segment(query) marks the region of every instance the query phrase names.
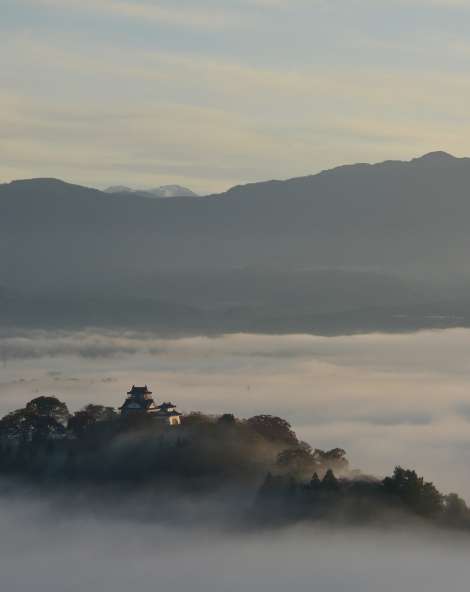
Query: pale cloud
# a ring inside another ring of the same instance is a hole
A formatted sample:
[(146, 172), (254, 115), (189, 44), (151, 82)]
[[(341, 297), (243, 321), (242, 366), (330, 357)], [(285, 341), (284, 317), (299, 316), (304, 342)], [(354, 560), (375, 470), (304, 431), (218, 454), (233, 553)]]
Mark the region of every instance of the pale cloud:
[[(38, 41), (33, 35), (6, 36), (2, 68), (17, 83), (0, 95), (3, 143), (2, 176), (8, 178), (35, 176), (62, 176), (66, 179), (100, 186), (117, 182), (143, 184), (164, 183), (178, 180), (201, 192), (220, 190), (234, 184), (273, 176), (273, 163), (278, 163), (275, 176), (295, 176), (344, 162), (365, 161), (372, 150), (377, 159), (412, 157), (438, 147), (459, 154), (469, 153), (467, 107), (470, 96), (470, 81), (456, 73), (423, 72), (418, 79), (412, 72), (363, 66), (351, 72), (347, 67), (304, 66), (293, 69), (255, 66), (216, 57), (140, 49), (115, 48), (100, 44), (76, 51), (74, 43), (62, 39)], [(39, 74), (41, 79), (34, 97), (19, 89)], [(56, 79), (68, 79), (68, 86), (58, 87), (52, 96), (42, 90)], [(323, 149), (329, 143), (335, 146), (334, 154)], [(389, 108), (392, 95), (397, 101), (396, 109)], [(14, 70), (7, 55), (16, 55)]]
[[(194, 2), (192, 8), (189, 4), (176, 6), (172, 3), (151, 1), (95, 0), (34, 0), (33, 4), (50, 8), (56, 9), (62, 12), (67, 11), (78, 11), (98, 15), (119, 17), (125, 19), (135, 19), (146, 22), (153, 22), (168, 26), (204, 28), (208, 29), (225, 27), (237, 24), (239, 20), (238, 15), (223, 8), (223, 3), (213, 6), (209, 9)], [(31, 0), (26, 0), (26, 4), (31, 4)]]
[[(238, 183), (307, 174), (344, 163), (410, 158), (437, 148), (460, 155), (470, 154), (468, 111), (470, 84), (466, 74), (467, 40), (442, 28), (425, 26), (405, 35), (381, 34), (382, 9), (393, 4), (376, 1), (370, 17), (371, 0), (353, 2), (284, 2), (275, 0), (238, 0), (232, 3), (208, 1), (179, 3), (108, 0), (21, 0), (24, 6), (48, 8), (48, 21), (34, 27), (34, 17), (2, 32), (2, 68), (0, 170), (2, 180), (38, 176), (52, 176), (99, 187), (119, 183), (140, 186), (179, 182), (201, 193), (220, 191)], [(405, 5), (396, 0), (391, 14), (387, 13), (396, 29)], [(173, 26), (187, 27), (182, 34), (175, 33)], [(359, 17), (365, 9), (372, 23)], [(146, 23), (159, 24), (158, 29), (146, 28)], [(420, 0), (410, 0), (409, 6), (417, 6)]]
[[(455, 532), (414, 528), (409, 524), (404, 528), (328, 528), (306, 524), (272, 530), (252, 528), (245, 534), (239, 520), (236, 528), (226, 529), (227, 513), (234, 522), (246, 506), (242, 495), (235, 503), (226, 494), (222, 502), (213, 494), (189, 500), (167, 495), (159, 497), (156, 491), (143, 495), (128, 488), (122, 496), (108, 489), (102, 497), (88, 495), (82, 490), (46, 495), (43, 488), (40, 495), (24, 486), (16, 488), (2, 484), (0, 499), (0, 529), (8, 535), (0, 539), (3, 584), (6, 590), (35, 590), (39, 592), (82, 592), (87, 589), (105, 592), (148, 592), (156, 587), (171, 592), (189, 589), (195, 592), (254, 590), (258, 592), (283, 592), (287, 589), (303, 591), (312, 589), (324, 592), (394, 592), (398, 589), (416, 592), (437, 592), (462, 589), (468, 573), (468, 538)], [(82, 567), (79, 577), (74, 577), (78, 564)]]
[(467, 0), (391, 0), (393, 2), (404, 5), (413, 5), (434, 6), (448, 8), (456, 7), (470, 9), (470, 7)]

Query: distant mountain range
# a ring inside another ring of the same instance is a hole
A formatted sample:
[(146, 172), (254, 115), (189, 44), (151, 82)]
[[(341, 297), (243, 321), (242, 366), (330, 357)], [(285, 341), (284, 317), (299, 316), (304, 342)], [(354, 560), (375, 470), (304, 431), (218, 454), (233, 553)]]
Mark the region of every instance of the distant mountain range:
[(32, 179), (0, 185), (0, 296), (7, 305), (0, 306), (0, 319), (4, 322), (54, 320), (90, 323), (138, 322), (184, 330), (351, 331), (375, 328), (391, 330), (429, 326), (451, 326), (470, 323), (470, 232), (470, 159), (434, 152), (408, 162), (390, 161), (374, 165), (362, 164), (340, 167), (307, 177), (236, 186), (223, 194), (194, 198), (148, 199), (148, 195), (120, 191), (112, 194), (51, 179)]
[(112, 186), (104, 190), (106, 193), (117, 194), (137, 194), (142, 196), (160, 198), (185, 197), (197, 197), (197, 194), (185, 187), (178, 185), (166, 185), (151, 189), (134, 189), (120, 185)]

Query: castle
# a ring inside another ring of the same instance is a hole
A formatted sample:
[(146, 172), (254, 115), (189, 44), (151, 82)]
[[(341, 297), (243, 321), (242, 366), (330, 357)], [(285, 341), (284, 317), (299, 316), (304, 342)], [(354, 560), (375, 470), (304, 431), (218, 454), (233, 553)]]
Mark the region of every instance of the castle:
[(142, 387), (133, 385), (131, 389), (128, 393), (123, 405), (119, 409), (123, 417), (142, 414), (148, 415), (171, 426), (175, 426), (181, 424), (181, 414), (176, 410), (176, 406), (170, 402), (164, 402), (159, 405), (156, 405), (151, 392), (146, 385)]

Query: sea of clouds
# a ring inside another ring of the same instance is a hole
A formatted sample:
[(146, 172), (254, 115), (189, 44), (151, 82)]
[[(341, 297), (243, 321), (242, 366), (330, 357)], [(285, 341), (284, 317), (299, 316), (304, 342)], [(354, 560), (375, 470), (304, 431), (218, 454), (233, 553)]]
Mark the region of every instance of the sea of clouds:
[[(289, 420), (301, 438), (320, 448), (345, 447), (353, 466), (378, 475), (390, 473), (396, 464), (415, 468), (445, 491), (457, 490), (470, 501), (470, 330), (457, 329), (404, 335), (367, 335), (340, 337), (236, 335), (167, 339), (150, 334), (88, 331), (76, 332), (3, 332), (0, 336), (0, 415), (19, 407), (38, 394), (57, 394), (73, 411), (91, 401), (118, 407), (131, 384), (150, 384), (157, 399), (174, 401), (182, 411), (201, 410), (211, 413), (232, 412), (244, 418), (259, 413), (277, 414)], [(220, 512), (208, 500), (202, 508), (187, 507), (175, 500), (119, 500), (119, 505), (101, 496), (92, 508), (79, 491), (45, 497), (0, 481), (0, 551), (1, 589), (16, 592), (35, 589), (39, 592), (151, 592), (266, 591), (370, 592), (463, 590), (467, 578), (470, 541), (463, 535), (410, 526), (406, 530), (330, 529), (306, 526), (280, 530), (243, 532), (221, 528)]]
[(305, 527), (253, 533), (225, 532), (189, 522), (182, 524), (175, 514), (174, 525), (158, 523), (158, 514), (165, 511), (164, 504), (158, 506), (148, 521), (123, 519), (83, 508), (74, 511), (61, 500), (46, 500), (35, 497), (1, 492), (0, 497), (0, 558), (2, 590), (17, 592), (32, 590), (39, 592), (153, 592), (158, 589), (167, 592), (235, 592), (255, 590), (259, 592), (283, 592), (287, 590), (329, 592), (392, 592), (399, 590), (418, 592), (440, 592), (444, 590), (464, 590), (468, 572), (469, 540), (465, 538), (436, 531), (397, 531), (384, 532), (362, 529), (328, 529)]

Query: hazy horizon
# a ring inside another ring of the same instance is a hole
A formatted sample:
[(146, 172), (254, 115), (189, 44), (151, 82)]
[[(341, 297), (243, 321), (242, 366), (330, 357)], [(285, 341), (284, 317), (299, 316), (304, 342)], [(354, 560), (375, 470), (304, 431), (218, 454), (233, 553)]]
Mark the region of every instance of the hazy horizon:
[[(347, 166), (352, 166), (364, 164), (382, 164), (390, 162), (409, 162), (430, 156), (435, 154), (448, 156), (457, 159), (465, 159), (470, 158), (467, 154), (458, 155), (452, 154), (443, 149), (434, 150), (410, 156), (408, 160), (401, 158), (386, 158), (380, 161), (372, 162), (357, 161), (332, 163), (330, 167), (313, 170), (307, 170), (294, 176), (262, 178), (251, 180), (246, 180), (240, 179), (236, 184), (218, 188), (216, 191), (201, 191), (196, 195), (201, 197), (226, 193), (230, 190), (240, 186), (246, 186), (258, 183), (263, 183), (273, 181), (289, 181), (305, 177), (315, 176), (321, 173), (332, 171)], [(0, 184), (9, 184), (18, 181), (28, 181), (45, 180), (62, 181), (69, 184), (81, 186), (105, 192), (115, 188), (117, 193), (123, 188), (130, 189), (133, 193), (146, 192), (164, 187), (180, 186), (184, 189), (191, 189), (191, 187), (182, 187), (177, 177), (171, 184), (157, 187), (153, 185), (140, 186), (138, 182), (136, 186), (124, 182), (117, 185), (111, 181), (108, 183), (105, 182), (97, 185), (87, 185), (65, 178), (55, 176), (49, 177), (41, 175), (35, 177), (13, 178), (1, 181)]]
[(441, 148), (457, 155), (470, 154), (467, 109), (470, 93), (467, 77), (468, 38), (464, 25), (470, 13), (467, 3), (450, 0), (360, 0), (356, 2), (241, 0), (234, 2), (207, 0), (181, 0), (177, 6), (167, 0), (100, 1), (4, 0), (0, 29), (5, 46), (0, 63), (4, 74), (0, 99), (4, 140), (0, 155), (0, 179), (54, 176), (87, 186), (103, 187), (116, 184), (154, 186), (177, 182), (201, 194), (222, 191), (241, 182), (294, 177), (341, 164), (407, 158)]

